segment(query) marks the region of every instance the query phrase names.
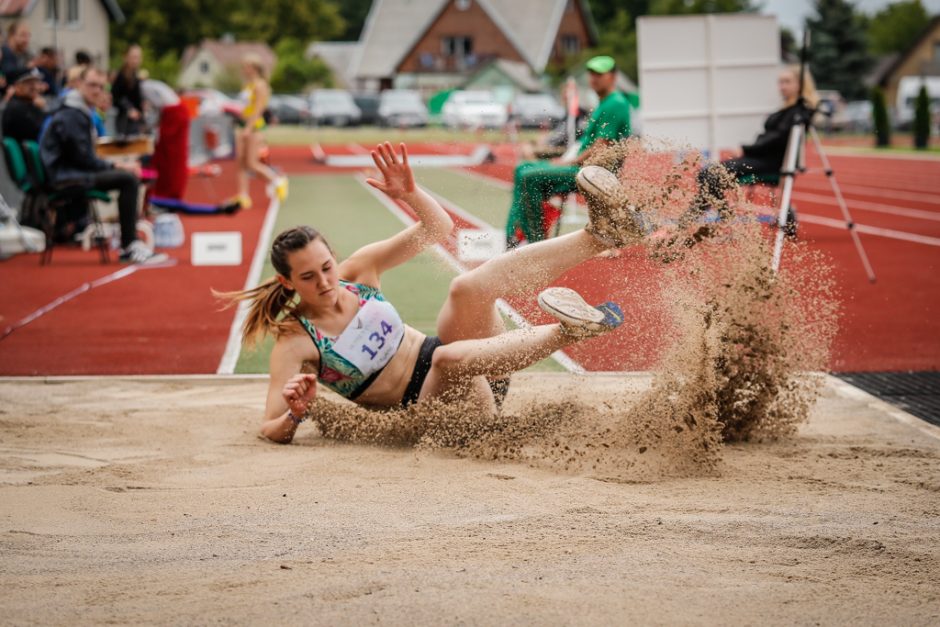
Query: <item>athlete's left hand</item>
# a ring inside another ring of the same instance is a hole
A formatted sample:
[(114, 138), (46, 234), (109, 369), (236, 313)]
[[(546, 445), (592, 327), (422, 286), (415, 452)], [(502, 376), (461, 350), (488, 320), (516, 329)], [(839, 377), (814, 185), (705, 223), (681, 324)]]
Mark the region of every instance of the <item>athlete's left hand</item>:
[(382, 176), (382, 180), (371, 178), (366, 179), (367, 183), (394, 199), (402, 199), (406, 196), (415, 192), (416, 188), (413, 172), (409, 164), (407, 150), (404, 142), (399, 145), (401, 156), (397, 154), (389, 141), (376, 146), (375, 150), (371, 151), (372, 157)]

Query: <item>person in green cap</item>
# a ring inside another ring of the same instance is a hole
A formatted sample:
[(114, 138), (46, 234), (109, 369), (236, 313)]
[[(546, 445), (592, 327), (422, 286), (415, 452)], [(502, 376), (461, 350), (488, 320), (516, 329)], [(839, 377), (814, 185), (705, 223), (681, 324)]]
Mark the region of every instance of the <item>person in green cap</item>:
[(523, 161), (515, 168), (513, 196), (506, 227), (507, 244), (511, 247), (518, 246), (517, 228), (521, 230), (527, 242), (536, 242), (545, 239), (543, 227), (543, 201), (553, 195), (576, 191), (576, 173), (598, 148), (630, 136), (630, 105), (625, 94), (616, 89), (616, 68), (614, 59), (608, 56), (595, 56), (586, 63), (589, 74), (589, 84), (598, 96), (599, 103), (590, 116), (580, 141), (578, 153), (572, 158), (561, 157), (548, 161)]

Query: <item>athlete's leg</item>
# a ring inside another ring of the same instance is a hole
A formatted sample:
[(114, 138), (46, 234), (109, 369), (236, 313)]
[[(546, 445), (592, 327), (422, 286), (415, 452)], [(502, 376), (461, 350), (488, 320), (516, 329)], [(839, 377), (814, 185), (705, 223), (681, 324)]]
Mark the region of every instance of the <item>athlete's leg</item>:
[(512, 330), (493, 337), (458, 341), (443, 345), (434, 352), (432, 364), (421, 390), (419, 399), (437, 396), (456, 389), (474, 394), (493, 403), (492, 393), (481, 377), (497, 378), (509, 375), (547, 357), (554, 352), (576, 341), (574, 337), (563, 330), (560, 323)]
[(277, 174), (269, 167), (261, 162), (259, 154), (260, 153), (261, 137), (259, 133), (253, 131), (247, 135), (247, 148), (246, 155), (247, 165), (250, 170), (265, 179), (269, 184), (277, 178)]
[(245, 134), (243, 129), (239, 129), (235, 135), (236, 160), (238, 168), (237, 173), (238, 193), (239, 197), (244, 198), (249, 197), (249, 186), (247, 154), (247, 143)]
[(605, 250), (609, 247), (582, 229), (573, 233), (535, 243), (494, 258), (474, 269), (455, 278), (451, 283), (449, 295), (438, 317), (437, 328), (439, 337), (445, 344), (466, 339), (489, 337), (499, 332), (503, 327), (494, 304), (498, 298), (519, 293), (533, 293), (542, 289), (567, 270)]

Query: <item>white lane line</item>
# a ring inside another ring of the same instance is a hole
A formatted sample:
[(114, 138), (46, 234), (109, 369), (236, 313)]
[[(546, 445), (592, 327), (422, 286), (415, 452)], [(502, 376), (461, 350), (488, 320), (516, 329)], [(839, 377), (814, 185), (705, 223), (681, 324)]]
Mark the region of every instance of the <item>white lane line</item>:
[[(896, 206), (853, 199), (847, 199), (846, 203), (850, 210), (861, 210), (897, 216), (940, 222), (940, 212), (935, 212)], [(793, 192), (793, 200), (803, 201), (834, 206), (838, 206), (837, 200), (830, 194), (826, 195), (803, 192)]]
[[(258, 284), (267, 254), (268, 246), (279, 211), (280, 203), (275, 195), (271, 200), (266, 213), (243, 289), (251, 289)], [(233, 374), (239, 357), (242, 346), (241, 329), (247, 316), (250, 306), (246, 300), (238, 303), (223, 355), (217, 369), (217, 374)]]
[[(859, 232), (899, 240), (934, 246), (940, 246), (940, 238), (931, 237), (892, 229), (887, 229), (856, 223), (856, 228)], [(799, 220), (845, 231), (846, 226), (843, 220), (832, 219), (801, 212), (797, 215)], [(908, 209), (907, 212), (914, 212), (926, 214), (931, 217), (918, 215), (908, 217), (918, 217), (931, 220), (940, 220), (940, 215), (918, 210)], [(480, 178), (499, 184), (497, 179), (470, 171), (464, 171), (465, 176)], [(461, 215), (469, 214), (465, 211), (453, 206), (451, 202), (434, 195), (438, 199), (451, 206)], [(832, 204), (836, 204), (836, 200), (826, 198)], [(849, 208), (855, 207), (858, 203), (853, 202)], [(798, 199), (800, 195), (795, 193), (793, 198)], [(482, 225), (487, 223), (478, 220)], [(488, 224), (487, 228), (491, 228)]]
[(129, 265), (103, 277), (83, 283), (78, 287), (37, 309), (13, 324), (6, 327), (0, 335), (0, 340), (4, 339), (18, 329), (23, 327), (84, 293), (124, 278), (142, 269), (156, 269), (175, 266), (177, 262), (174, 258), (160, 263), (154, 264), (149, 266), (145, 264), (137, 264)]
[[(940, 238), (926, 236), (890, 229), (885, 229), (856, 223), (855, 227), (858, 232), (894, 239), (932, 246), (940, 246)], [(798, 221), (821, 225), (841, 230), (846, 230), (846, 224), (843, 220), (828, 218), (800, 212), (798, 215)]]
[[(845, 194), (860, 195), (868, 197), (886, 198), (896, 200), (919, 202), (938, 205), (938, 194), (925, 193), (903, 190), (898, 190), (882, 187), (854, 184), (843, 184), (841, 178), (838, 182), (840, 187)], [(825, 192), (831, 194), (831, 187), (824, 178), (814, 179), (797, 179), (797, 187), (799, 191), (809, 190)]]
[[(394, 215), (407, 226), (414, 224), (415, 220), (388, 197), (365, 182), (365, 177), (361, 174), (355, 174), (356, 180), (365, 188)], [(532, 325), (523, 316), (503, 299), (498, 299), (496, 303), (498, 310), (520, 327), (527, 327)], [(576, 361), (561, 351), (557, 351), (550, 357), (571, 373), (582, 374), (587, 371)], [(466, 272), (468, 268), (463, 265), (440, 244), (435, 244), (433, 248), (434, 252), (446, 263), (458, 273)], [(492, 228), (486, 223), (446, 200), (442, 199), (457, 215), (466, 216), (467, 221), (484, 228)], [(429, 192), (436, 198), (442, 198), (431, 192)]]

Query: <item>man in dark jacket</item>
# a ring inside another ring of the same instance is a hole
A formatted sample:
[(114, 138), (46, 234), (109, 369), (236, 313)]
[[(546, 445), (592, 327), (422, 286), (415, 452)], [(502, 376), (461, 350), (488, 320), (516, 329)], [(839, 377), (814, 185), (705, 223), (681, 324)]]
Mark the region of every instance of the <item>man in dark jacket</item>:
[(166, 255), (156, 255), (136, 237), (137, 207), (139, 183), (139, 164), (117, 166), (96, 156), (96, 134), (92, 120), (92, 110), (106, 86), (106, 75), (98, 68), (90, 67), (81, 74), (81, 82), (76, 90), (69, 92), (60, 108), (54, 112), (41, 140), (41, 157), (53, 185), (63, 187), (77, 186), (86, 189), (119, 190), (118, 208), (121, 233), (121, 261), (133, 263), (153, 263)]
[(42, 82), (42, 75), (35, 68), (31, 70), (22, 70), (10, 76), (13, 90), (13, 94), (3, 111), (2, 118), (2, 134), (19, 142), (28, 140), (37, 141), (46, 115), (44, 111), (45, 103), (40, 93)]

